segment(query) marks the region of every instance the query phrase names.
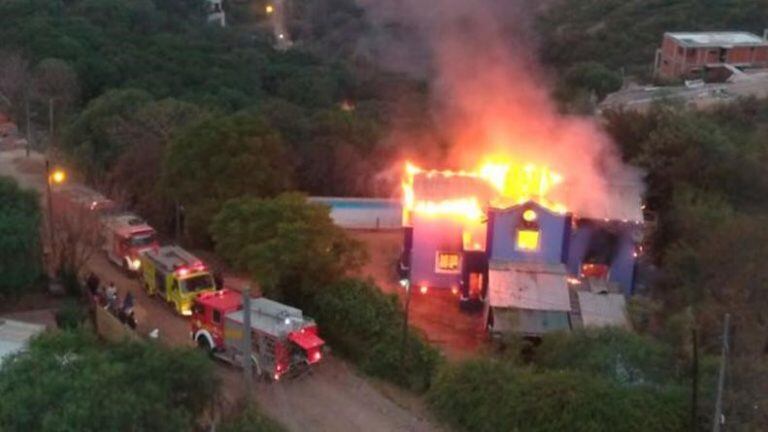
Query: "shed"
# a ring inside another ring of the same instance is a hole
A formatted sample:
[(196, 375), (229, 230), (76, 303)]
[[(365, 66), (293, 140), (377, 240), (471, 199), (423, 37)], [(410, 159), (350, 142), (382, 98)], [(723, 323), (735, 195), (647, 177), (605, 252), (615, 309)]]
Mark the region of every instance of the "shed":
[(565, 266), (561, 264), (555, 264), (491, 261), (489, 272), (489, 287), (488, 304), (492, 331), (500, 333), (512, 332), (530, 336), (537, 336), (550, 331), (571, 329), (570, 316), (571, 306)]

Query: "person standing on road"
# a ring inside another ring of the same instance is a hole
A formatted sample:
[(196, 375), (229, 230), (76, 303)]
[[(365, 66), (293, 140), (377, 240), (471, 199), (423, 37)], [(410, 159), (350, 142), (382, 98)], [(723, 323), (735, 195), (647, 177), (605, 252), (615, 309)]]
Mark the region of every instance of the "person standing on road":
[(106, 288), (107, 308), (113, 311), (117, 310), (116, 309), (117, 303), (117, 289), (114, 282), (110, 282)]
[(86, 281), (86, 285), (92, 297), (96, 297), (98, 293), (98, 289), (100, 284), (100, 279), (95, 273), (91, 272), (88, 277)]

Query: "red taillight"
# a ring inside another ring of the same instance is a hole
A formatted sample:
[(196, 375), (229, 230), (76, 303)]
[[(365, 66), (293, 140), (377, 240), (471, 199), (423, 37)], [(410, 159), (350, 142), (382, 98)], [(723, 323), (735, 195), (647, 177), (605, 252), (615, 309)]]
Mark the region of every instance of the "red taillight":
[(320, 351), (316, 351), (313, 355), (312, 357), (312, 361), (315, 362), (319, 361), (321, 359), (322, 355)]
[(428, 287), (425, 285), (421, 285), (419, 289), (421, 294), (427, 294), (428, 291)]

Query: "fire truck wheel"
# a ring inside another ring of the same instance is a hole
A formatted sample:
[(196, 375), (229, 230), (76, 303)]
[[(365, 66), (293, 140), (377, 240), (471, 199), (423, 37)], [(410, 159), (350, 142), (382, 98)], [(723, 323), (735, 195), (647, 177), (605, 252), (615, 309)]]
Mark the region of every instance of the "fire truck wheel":
[(197, 344), (200, 349), (202, 349), (207, 352), (207, 353), (212, 355), (213, 351), (208, 340), (205, 336), (200, 335), (197, 339)]

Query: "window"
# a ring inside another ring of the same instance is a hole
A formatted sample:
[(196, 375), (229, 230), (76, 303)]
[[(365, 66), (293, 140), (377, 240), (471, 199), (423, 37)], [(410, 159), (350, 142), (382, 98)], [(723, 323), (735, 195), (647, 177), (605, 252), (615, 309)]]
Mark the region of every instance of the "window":
[(437, 252), (436, 257), (436, 272), (441, 273), (458, 273), (460, 270), (460, 257), (459, 253), (453, 252)]
[(221, 312), (218, 310), (214, 310), (213, 313), (212, 318), (214, 323), (219, 324), (221, 321)]
[(215, 286), (214, 282), (209, 274), (200, 274), (193, 276), (189, 277), (183, 280), (182, 288), (184, 292), (196, 292), (202, 290), (214, 288)]
[(516, 249), (523, 251), (535, 251), (539, 249), (539, 231), (530, 229), (517, 229)]

